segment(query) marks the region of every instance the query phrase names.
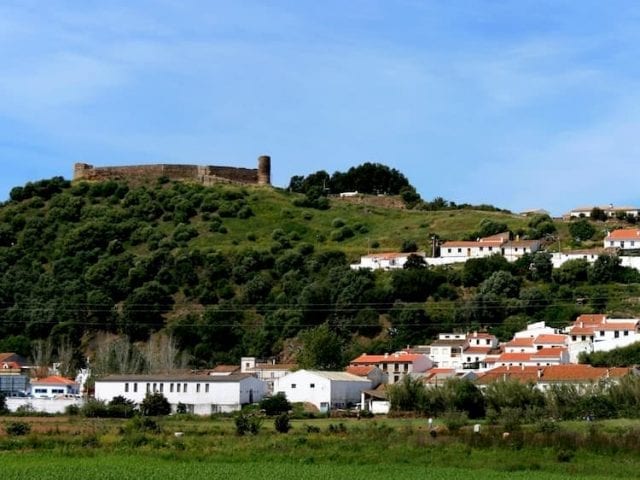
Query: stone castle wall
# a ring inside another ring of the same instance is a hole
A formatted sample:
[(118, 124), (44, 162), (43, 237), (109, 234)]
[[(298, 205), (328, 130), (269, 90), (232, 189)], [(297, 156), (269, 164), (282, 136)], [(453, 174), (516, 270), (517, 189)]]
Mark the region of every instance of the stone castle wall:
[(76, 163), (74, 169), (74, 180), (100, 181), (113, 180), (124, 180), (136, 183), (142, 183), (164, 177), (174, 180), (185, 181), (191, 181), (207, 185), (212, 185), (218, 183), (231, 183), (265, 185), (270, 185), (270, 156), (261, 156), (258, 160), (258, 169), (252, 169), (222, 166), (209, 166), (166, 164), (144, 165), (113, 167), (97, 167), (83, 163)]

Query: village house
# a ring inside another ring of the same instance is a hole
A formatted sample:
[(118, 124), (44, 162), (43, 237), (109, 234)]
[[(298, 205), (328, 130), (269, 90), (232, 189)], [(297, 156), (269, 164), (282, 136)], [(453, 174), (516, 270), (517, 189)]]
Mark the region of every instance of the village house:
[(377, 366), (386, 377), (386, 379), (389, 384), (395, 383), (401, 380), (404, 375), (424, 372), (434, 365), (427, 355), (420, 353), (410, 353), (402, 351), (390, 354), (386, 353), (382, 355), (370, 355), (365, 353), (354, 359), (350, 363), (350, 367), (367, 366)]
[(462, 353), (467, 345), (466, 333), (442, 333), (438, 335), (438, 339), (432, 342), (428, 347), (428, 353), (429, 357), (433, 362), (434, 366), (438, 368), (445, 368), (462, 369), (464, 363)]
[(275, 380), (284, 376), (298, 368), (296, 364), (281, 364), (277, 363), (275, 358), (267, 360), (259, 360), (254, 357), (242, 357), (241, 360), (240, 369), (241, 373), (245, 373), (250, 374), (266, 383), (267, 387), (267, 393), (270, 394), (273, 392), (274, 384)]
[(612, 204), (601, 206), (586, 206), (575, 208), (563, 215), (563, 219), (590, 217), (593, 210), (595, 208), (602, 210), (607, 217), (614, 218), (619, 214), (636, 217), (639, 215), (640, 209), (636, 207), (628, 206), (615, 206)]
[(327, 412), (333, 409), (342, 409), (358, 404), (361, 400), (362, 391), (371, 389), (371, 380), (345, 372), (319, 371), (302, 369), (279, 378), (275, 380), (274, 393), (284, 393), (290, 402), (304, 402), (313, 404), (321, 412)]
[(475, 241), (452, 241), (444, 242), (440, 247), (440, 256), (443, 258), (465, 258), (463, 259), (487, 257), (496, 254), (501, 254), (501, 247), (510, 240), (510, 236), (509, 231), (504, 233), (482, 238)]
[(640, 229), (635, 228), (633, 229), (620, 229), (614, 230), (608, 233), (604, 240), (604, 248), (616, 248), (621, 250), (640, 249)]
[(200, 415), (206, 415), (218, 413), (227, 413), (240, 410), (243, 405), (259, 402), (266, 393), (266, 383), (249, 374), (211, 375), (179, 374), (159, 374), (155, 375), (112, 375), (96, 380), (95, 385), (95, 399), (110, 402), (114, 397), (121, 396), (138, 404), (142, 402), (147, 394), (162, 393), (171, 405), (173, 412), (180, 403), (185, 405), (188, 412)]
[(616, 368), (594, 367), (589, 365), (567, 364), (566, 365), (536, 366), (501, 366), (483, 373), (477, 378), (476, 383), (481, 390), (493, 382), (508, 381), (517, 381), (523, 383), (533, 383), (539, 389), (544, 391), (552, 385), (571, 385), (582, 388), (601, 382), (616, 382), (625, 375), (638, 373), (632, 368)]
[(424, 259), (426, 255), (425, 252), (412, 252), (406, 253), (389, 252), (385, 253), (379, 253), (369, 254), (361, 257), (359, 264), (351, 264), (349, 268), (356, 270), (360, 269), (383, 270), (402, 269), (410, 255), (416, 255)]
[(36, 398), (53, 398), (58, 396), (73, 395), (79, 395), (79, 384), (72, 380), (61, 376), (50, 376), (45, 378), (33, 380), (30, 383), (30, 395)]
[(474, 332), (466, 336), (466, 343), (463, 348), (462, 355), (463, 362), (462, 369), (476, 370), (486, 368), (485, 359), (490, 355), (499, 349), (499, 343), (496, 336), (486, 333), (482, 333)]
[(640, 319), (631, 318), (625, 319), (612, 319), (603, 314), (582, 314), (575, 320), (573, 324), (565, 329), (569, 339), (568, 343), (572, 362), (577, 362), (581, 352), (588, 353), (600, 351), (608, 351), (618, 348), (627, 346), (640, 340)]
[(381, 369), (376, 366), (372, 365), (361, 365), (357, 366), (349, 366), (344, 370), (348, 373), (370, 380), (372, 389), (376, 389), (380, 384), (384, 384), (388, 383), (388, 376)]
[(29, 380), (27, 362), (23, 357), (11, 352), (0, 353), (0, 393), (9, 397), (11, 396), (26, 395), (28, 390)]

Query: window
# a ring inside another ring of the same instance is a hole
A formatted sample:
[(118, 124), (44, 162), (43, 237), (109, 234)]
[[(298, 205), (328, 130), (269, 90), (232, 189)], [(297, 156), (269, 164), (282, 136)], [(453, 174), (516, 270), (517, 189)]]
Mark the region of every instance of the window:
[(176, 383), (176, 392), (179, 393), (180, 393), (181, 385), (180, 383)]
[(169, 389), (170, 393), (173, 393), (174, 389), (174, 383), (170, 383)]
[(481, 246), (480, 248), (479, 246), (479, 250), (481, 253), (484, 249), (485, 248)]
[(164, 383), (160, 383), (159, 386), (159, 390), (162, 394), (163, 392)]
[(129, 384), (127, 381), (124, 385), (124, 390), (125, 392), (129, 392)]
[(616, 330), (614, 333), (614, 338), (619, 338), (620, 334), (619, 336), (620, 332)]
[(632, 247), (635, 246), (635, 241), (630, 241), (630, 244)]
[(572, 337), (572, 341), (576, 341), (577, 339), (577, 338), (574, 334)]
[(471, 362), (471, 357), (467, 357), (467, 362)]
[(404, 364), (404, 371), (407, 372), (408, 372), (409, 368), (409, 365), (408, 364)]
[(157, 384), (155, 383), (153, 383), (153, 392), (155, 393), (157, 390)]
[(291, 388), (294, 389), (296, 388), (296, 384), (291, 384)]
[(311, 383), (310, 386), (310, 388), (313, 388), (311, 389), (315, 388), (315, 384), (313, 383)]
[(400, 375), (394, 375), (394, 383), (398, 382), (400, 377), (398, 376)]
[(149, 393), (151, 392), (151, 387), (150, 383), (147, 383), (146, 386), (146, 392)]
[(600, 331), (599, 333), (601, 337), (604, 337), (605, 335), (605, 331)]
[(400, 364), (396, 363), (394, 365), (394, 371), (399, 371), (399, 365)]
[(208, 383), (206, 384), (205, 385), (205, 393), (209, 393), (209, 383)]
[(200, 386), (199, 382), (197, 385), (196, 383), (196, 393), (200, 393), (201, 384)]
[(245, 363), (245, 368), (248, 368), (246, 369), (250, 368), (250, 363), (248, 362)]
[(64, 389), (57, 388), (53, 388), (51, 392), (53, 394), (65, 394)]
[(137, 383), (133, 383), (133, 391), (135, 394), (138, 390), (138, 385)]
[(493, 251), (493, 247), (488, 247), (488, 249), (490, 252)]
[(183, 392), (186, 393), (187, 393), (187, 383), (184, 383), (183, 386)]
[(462, 251), (462, 249), (460, 248), (458, 248), (458, 253), (461, 253)]
[(614, 241), (610, 241), (610, 246), (614, 246)]
[(37, 388), (34, 390), (36, 394), (44, 394), (48, 393), (46, 388)]
[(451, 253), (452, 249), (450, 248), (448, 248), (447, 251), (447, 253)]

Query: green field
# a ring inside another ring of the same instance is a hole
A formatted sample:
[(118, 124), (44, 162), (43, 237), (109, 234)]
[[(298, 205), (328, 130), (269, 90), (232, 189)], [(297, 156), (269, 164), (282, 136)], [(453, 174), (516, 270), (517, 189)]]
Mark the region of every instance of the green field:
[[(500, 428), (484, 425), (480, 434), (474, 434), (469, 426), (456, 433), (450, 433), (437, 421), (438, 435), (430, 436), (424, 419), (315, 419), (294, 421), (292, 430), (287, 434), (276, 434), (271, 420), (266, 418), (258, 435), (238, 436), (231, 418), (202, 419), (187, 416), (157, 420), (161, 430), (152, 432), (131, 429), (132, 421), (60, 417), (38, 418), (5, 418), (1, 424), (19, 421), (31, 424), (31, 433), (17, 437), (0, 432), (0, 468), (3, 480), (58, 479), (197, 479), (201, 478), (304, 479), (347, 478), (351, 480), (399, 478), (406, 479), (533, 479), (589, 478), (594, 479), (637, 478), (640, 470), (640, 431), (638, 421), (617, 420), (598, 423), (563, 423), (555, 433), (541, 433), (532, 424), (504, 439)], [(175, 437), (176, 430), (184, 433), (182, 437)]]

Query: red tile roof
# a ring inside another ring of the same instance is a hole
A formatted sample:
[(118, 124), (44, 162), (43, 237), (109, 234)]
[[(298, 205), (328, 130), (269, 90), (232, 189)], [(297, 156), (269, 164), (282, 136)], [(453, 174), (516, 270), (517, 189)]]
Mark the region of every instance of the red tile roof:
[(394, 353), (386, 355), (373, 355), (363, 354), (349, 362), (352, 364), (367, 364), (390, 363), (411, 363), (426, 358), (426, 356), (422, 354), (400, 353)]
[(566, 353), (567, 349), (563, 347), (558, 347), (554, 348), (550, 347), (548, 348), (543, 348), (539, 350), (532, 354), (532, 358), (561, 358), (564, 353)]
[(486, 372), (477, 379), (477, 383), (484, 384), (492, 383), (496, 381), (515, 380), (523, 383), (534, 382), (538, 379), (538, 372), (540, 367), (529, 366), (519, 367), (521, 366), (516, 367), (500, 366)]
[(217, 366), (211, 370), (211, 372), (216, 373), (233, 373), (241, 370), (240, 366), (234, 365), (219, 365)]
[(492, 349), (492, 347), (488, 346), (471, 346), (473, 347), (469, 347), (463, 351), (463, 354), (488, 354)]
[(611, 231), (608, 235), (605, 240), (627, 240), (625, 239), (635, 240), (640, 239), (640, 229), (616, 229), (618, 230)]
[(494, 361), (499, 362), (526, 362), (531, 361), (531, 353), (503, 353)]
[(559, 334), (542, 334), (535, 338), (534, 343), (537, 344), (566, 344), (569, 338), (565, 335)]
[(347, 367), (345, 371), (348, 373), (350, 373), (358, 376), (365, 377), (372, 371), (378, 367), (376, 367), (372, 365), (368, 366), (362, 365), (364, 366), (351, 366)]
[(529, 337), (519, 337), (513, 339), (506, 344), (507, 347), (526, 347), (524, 346), (532, 347), (534, 343), (534, 339)]
[(69, 379), (61, 376), (50, 376), (40, 379), (31, 381), (32, 385), (76, 385), (78, 384), (74, 381)]
[(603, 367), (593, 367), (589, 365), (575, 364), (562, 365), (548, 366), (544, 368), (542, 378), (545, 381), (596, 381), (600, 379), (609, 378), (613, 372), (615, 377), (619, 377), (625, 375), (632, 370), (629, 368), (622, 368), (610, 369)]

